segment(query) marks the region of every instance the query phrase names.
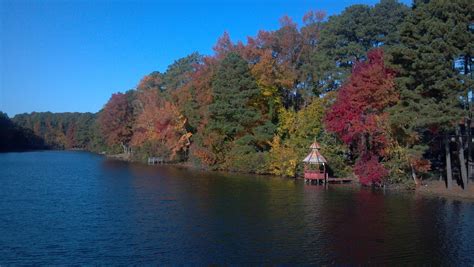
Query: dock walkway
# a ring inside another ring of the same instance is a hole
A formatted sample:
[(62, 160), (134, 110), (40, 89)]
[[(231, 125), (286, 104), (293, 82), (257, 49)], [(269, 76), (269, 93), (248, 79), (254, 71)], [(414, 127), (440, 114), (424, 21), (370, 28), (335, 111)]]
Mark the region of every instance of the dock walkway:
[(149, 157), (148, 160), (148, 164), (151, 165), (162, 164), (164, 163), (164, 159), (161, 157)]
[(332, 183), (337, 183), (341, 184), (346, 183), (350, 183), (355, 179), (347, 177), (341, 178), (332, 178), (325, 176), (327, 177), (310, 178), (306, 178), (304, 179), (305, 183), (314, 184), (318, 184), (323, 183), (321, 184)]

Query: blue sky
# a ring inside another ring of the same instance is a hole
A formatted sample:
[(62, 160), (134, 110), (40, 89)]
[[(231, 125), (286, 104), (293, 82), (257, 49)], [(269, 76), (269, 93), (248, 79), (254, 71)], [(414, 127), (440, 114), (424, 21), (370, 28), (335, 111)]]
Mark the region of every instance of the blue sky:
[[(96, 112), (102, 108), (112, 93), (134, 88), (143, 76), (155, 70), (162, 71), (175, 60), (196, 51), (210, 55), (217, 39), (224, 31), (228, 31), (233, 41), (246, 40), (246, 36), (254, 36), (259, 29), (273, 30), (278, 28), (278, 19), (287, 14), (299, 23), (307, 10), (325, 10), (329, 15), (339, 13), (346, 7), (354, 3), (374, 4), (379, 1), (367, 0), (344, 1), (322, 0), (307, 1), (303, 0), (229, 1), (98, 1), (85, 0), (77, 1), (0, 0), (0, 110), (12, 117), (16, 114), (35, 111), (69, 112)], [(402, 0), (409, 5), (411, 0)]]

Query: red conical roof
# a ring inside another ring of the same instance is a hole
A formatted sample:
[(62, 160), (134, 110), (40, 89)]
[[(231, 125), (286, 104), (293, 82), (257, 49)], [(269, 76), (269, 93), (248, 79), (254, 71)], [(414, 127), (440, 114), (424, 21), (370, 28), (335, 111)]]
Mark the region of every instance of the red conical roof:
[(327, 163), (327, 160), (322, 156), (318, 150), (314, 149), (309, 153), (303, 161), (303, 162), (311, 164), (318, 164)]
[(327, 162), (324, 156), (323, 157), (319, 151), (318, 151), (321, 147), (316, 141), (312, 143), (310, 147), (311, 149), (310, 153), (307, 155), (303, 161), (303, 162), (311, 164), (318, 164), (327, 163)]

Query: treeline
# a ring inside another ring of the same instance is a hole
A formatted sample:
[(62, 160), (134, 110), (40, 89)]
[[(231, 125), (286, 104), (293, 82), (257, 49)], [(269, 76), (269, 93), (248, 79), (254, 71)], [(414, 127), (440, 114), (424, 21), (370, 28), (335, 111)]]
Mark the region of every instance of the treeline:
[(20, 114), (13, 117), (11, 121), (18, 127), (29, 129), (34, 135), (42, 139), (45, 146), (49, 149), (82, 149), (94, 151), (100, 151), (106, 149), (97, 123), (96, 122), (97, 114), (89, 113), (62, 113), (40, 112), (35, 112), (28, 114)]
[[(301, 28), (288, 17), (281, 18), (279, 29), (274, 31), (259, 31), (256, 37), (249, 37), (246, 43), (233, 43), (226, 32), (218, 41), (211, 56), (191, 55), (175, 62), (163, 73), (155, 72), (144, 77), (135, 90), (122, 94), (113, 94), (98, 120), (108, 145), (119, 144), (135, 157), (161, 156), (171, 161), (188, 161), (208, 168), (292, 176), (301, 172), (301, 160), (314, 138), (322, 144), (322, 151), (330, 163), (332, 175), (341, 176), (357, 174), (363, 183), (381, 183), (385, 181), (403, 181), (440, 174), (446, 167), (438, 155), (443, 154), (441, 138), (455, 136), (448, 140), (449, 150), (463, 156), (469, 127), (462, 126), (469, 114), (473, 36), (472, 28), (473, 4), (469, 1), (416, 1), (411, 8), (392, 0), (384, 0), (374, 6), (352, 5), (340, 14), (326, 18), (323, 11), (310, 11), (304, 16)], [(458, 168), (462, 174), (467, 162), (459, 158)]]
[(44, 142), (44, 140), (33, 133), (30, 129), (22, 127), (16, 124), (4, 113), (0, 111), (0, 152), (23, 151), (27, 150), (44, 149), (48, 148)]
[[(122, 152), (139, 161), (152, 156), (160, 156), (171, 162), (187, 162), (204, 168), (293, 176), (302, 172), (301, 161), (313, 141), (317, 140), (322, 146), (322, 154), (328, 159), (331, 176), (357, 175), (364, 184), (378, 184), (386, 182), (418, 182), (420, 178), (447, 176), (448, 184), (458, 177), (461, 184), (466, 185), (469, 173), (468, 164), (471, 160), (471, 137), (472, 57), (474, 50), (474, 6), (471, 0), (433, 1), (415, 1), (411, 8), (394, 0), (383, 0), (374, 6), (352, 5), (339, 14), (327, 18), (323, 11), (309, 11), (304, 15), (301, 27), (287, 16), (280, 19), (280, 28), (274, 31), (262, 30), (245, 42), (232, 42), (228, 32), (217, 40), (212, 57), (195, 53), (174, 62), (164, 73), (154, 72), (144, 77), (134, 90), (114, 94), (98, 115), (91, 137), (74, 139), (87, 148), (87, 140), (103, 140), (111, 153)], [(63, 140), (54, 134), (45, 140)]]

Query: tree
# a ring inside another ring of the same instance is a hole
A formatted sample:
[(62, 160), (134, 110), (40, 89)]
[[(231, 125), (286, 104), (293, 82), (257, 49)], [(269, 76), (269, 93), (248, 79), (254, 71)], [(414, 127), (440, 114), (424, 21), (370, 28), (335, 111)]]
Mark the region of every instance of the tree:
[(216, 45), (213, 47), (214, 53), (215, 51), (215, 56), (217, 59), (221, 59), (225, 58), (228, 53), (235, 51), (235, 46), (232, 42), (229, 33), (225, 31), (222, 36), (218, 38)]
[(282, 110), (279, 115), (278, 133), (272, 141), (270, 155), (270, 160), (269, 164), (270, 172), (274, 174), (294, 177), (298, 171), (298, 164), (304, 156), (307, 151), (309, 146), (314, 139), (321, 136), (322, 130), (322, 121), (324, 110), (321, 99), (315, 98), (311, 104), (297, 112), (292, 109), (288, 110)]
[(347, 166), (343, 159), (345, 148), (328, 133), (324, 129), (323, 119), (327, 108), (329, 96), (325, 98), (314, 97), (307, 106), (297, 111), (293, 110), (282, 110), (279, 116), (279, 121), (277, 133), (271, 143), (271, 149), (269, 155), (269, 162), (268, 164), (269, 172), (273, 174), (294, 177), (302, 172), (301, 165), (301, 161), (308, 152), (310, 144), (316, 140), (322, 145), (322, 152), (327, 158), (332, 168), (331, 175), (340, 176), (348, 175)]
[(69, 126), (66, 132), (66, 142), (65, 147), (71, 149), (69, 148), (73, 148), (77, 147), (76, 132), (76, 126), (77, 125), (73, 124)]
[[(303, 83), (298, 80), (299, 73), (299, 69), (303, 62), (302, 51), (306, 48), (303, 37), (296, 24), (287, 16), (280, 18), (280, 29), (271, 32), (265, 31), (260, 31), (255, 39), (249, 37), (247, 46), (240, 47), (239, 51), (251, 66), (252, 73), (255, 77), (262, 92), (261, 102), (270, 107), (267, 107), (272, 115), (276, 115), (276, 111), (283, 107), (292, 107), (298, 109), (301, 104), (301, 92)], [(307, 37), (311, 38), (310, 29), (306, 29)]]
[[(456, 67), (461, 58), (462, 65), (466, 65), (474, 51), (474, 33), (468, 29), (473, 20), (474, 8), (471, 1), (466, 0), (446, 1), (437, 0), (433, 1), (415, 1), (412, 12), (403, 25), (400, 32), (401, 44), (393, 49), (391, 62), (400, 74), (396, 84), (400, 91), (400, 103), (391, 110), (393, 125), (397, 125), (395, 134), (400, 143), (405, 145), (410, 155), (415, 158), (421, 158), (431, 143), (423, 142), (424, 137), (429, 136), (433, 137), (445, 135), (445, 143), (449, 140), (446, 136), (460, 131), (460, 125), (467, 114), (465, 109), (468, 104), (468, 89), (472, 88), (473, 82), (466, 72), (460, 72)], [(466, 167), (464, 157), (462, 139), (458, 146), (463, 184), (467, 183)], [(450, 169), (449, 144), (446, 144), (446, 170)], [(448, 170), (448, 185), (451, 185), (451, 174)]]
[(210, 118), (209, 129), (216, 131), (226, 137), (226, 140), (231, 140), (236, 137), (240, 136), (253, 126), (259, 118), (257, 108), (253, 107), (251, 101), (259, 95), (259, 91), (256, 83), (250, 72), (246, 62), (236, 53), (229, 53), (221, 63), (219, 69), (214, 77), (212, 85), (214, 98), (213, 102), (210, 106)]
[(129, 146), (133, 133), (132, 129), (133, 129), (134, 118), (133, 113), (133, 109), (131, 105), (131, 101), (133, 98), (132, 92), (127, 93), (117, 93), (113, 94), (100, 114), (99, 121), (102, 133), (108, 146), (118, 145), (117, 144), (121, 145), (125, 153), (130, 153)]
[(192, 143), (188, 153), (190, 161), (197, 165), (204, 166), (209, 166), (214, 165), (216, 160), (215, 156), (210, 149), (213, 142), (212, 137), (205, 132), (209, 121), (209, 107), (212, 103), (213, 99), (212, 88), (212, 80), (217, 67), (217, 60), (212, 57), (204, 57), (203, 62), (196, 67), (196, 71), (191, 74), (191, 81), (184, 86), (172, 92), (172, 99), (179, 109), (181, 114), (187, 119), (185, 126), (188, 132), (192, 133)]
[(136, 119), (133, 130), (133, 136), (131, 142), (132, 145), (137, 148), (147, 157), (152, 156), (161, 156), (168, 160), (180, 160), (179, 153), (186, 149), (189, 144), (189, 139), (191, 135), (186, 131), (185, 126), (186, 120), (179, 112), (176, 106), (165, 99), (159, 91), (155, 89), (142, 91), (137, 94), (137, 99), (140, 103), (142, 109)]
[(148, 75), (144, 76), (137, 86), (137, 90), (140, 91), (140, 90), (155, 89), (161, 90), (166, 89), (163, 87), (165, 87), (163, 79), (163, 74), (157, 71), (153, 72)]
[(208, 128), (209, 132), (216, 136), (212, 151), (216, 154), (219, 161), (223, 160), (225, 155), (229, 150), (229, 144), (239, 138), (251, 133), (253, 128), (258, 125), (261, 115), (254, 105), (253, 100), (260, 94), (255, 80), (251, 74), (246, 61), (235, 52), (230, 52), (222, 61), (212, 81), (213, 101), (209, 108), (210, 114)]
[(21, 127), (32, 130), (34, 134), (43, 139), (48, 147), (56, 149), (80, 148), (85, 149), (93, 149), (90, 142), (91, 138), (91, 125), (95, 123), (96, 115), (91, 113), (72, 113), (68, 112), (64, 113), (38, 112), (34, 112), (30, 114), (22, 114), (16, 115), (13, 119), (14, 123)]
[(371, 17), (373, 29), (373, 46), (377, 47), (384, 46), (386, 50), (387, 48), (400, 43), (400, 39), (399, 32), (401, 26), (405, 19), (410, 13), (409, 7), (402, 3), (397, 0), (382, 0), (374, 6), (371, 10)]
[[(358, 157), (358, 161), (354, 170), (363, 184), (380, 184), (387, 172), (380, 162), (381, 158), (387, 155), (387, 149), (391, 140), (386, 109), (397, 103), (398, 99), (398, 95), (395, 90), (394, 83), (395, 72), (385, 66), (384, 62), (383, 51), (380, 49), (376, 49), (369, 52), (367, 62), (361, 62), (357, 63), (350, 78), (339, 91), (336, 101), (326, 115), (326, 126), (328, 130), (338, 135), (342, 141), (351, 147), (353, 151)], [(365, 164), (369, 168), (377, 173), (363, 172)]]
[(293, 74), (288, 75), (277, 63), (276, 59), (272, 57), (272, 52), (270, 49), (260, 50), (259, 61), (251, 67), (251, 71), (256, 80), (261, 93), (257, 101), (259, 105), (259, 109), (271, 119), (276, 116), (277, 112), (283, 108), (283, 102), (281, 96), (281, 92), (286, 89), (282, 88), (292, 88), (293, 79), (288, 79), (289, 77), (293, 77)]
[(183, 58), (177, 60), (167, 68), (166, 72), (163, 76), (164, 88), (166, 90), (175, 90), (182, 87), (191, 81), (192, 75), (196, 70), (196, 69), (202, 62), (202, 56), (195, 52)]
[(319, 71), (321, 67), (319, 64), (315, 64), (313, 56), (318, 53), (318, 50), (321, 39), (321, 32), (324, 26), (324, 20), (326, 16), (326, 13), (321, 11), (309, 11), (304, 15), (303, 20), (304, 25), (300, 30), (302, 37), (303, 46), (302, 47), (301, 63), (299, 64), (298, 71), (299, 87), (307, 94), (313, 94), (317, 96), (321, 95), (321, 93), (318, 82), (320, 73)]
[(48, 148), (41, 137), (35, 135), (31, 129), (26, 128), (22, 127), (14, 122), (4, 113), (0, 111), (0, 152), (5, 152), (26, 150), (39, 149), (44, 149)]
[(366, 5), (352, 5), (345, 9), (341, 14), (332, 16), (323, 27), (321, 34), (319, 48), (312, 56), (311, 60), (317, 68), (318, 86), (320, 92), (325, 92), (337, 89), (342, 86), (345, 79), (351, 71), (355, 63), (366, 58), (367, 51), (373, 48), (395, 44), (398, 40), (397, 35), (397, 30), (404, 18), (409, 12), (409, 8), (395, 0), (383, 0), (373, 7)]

